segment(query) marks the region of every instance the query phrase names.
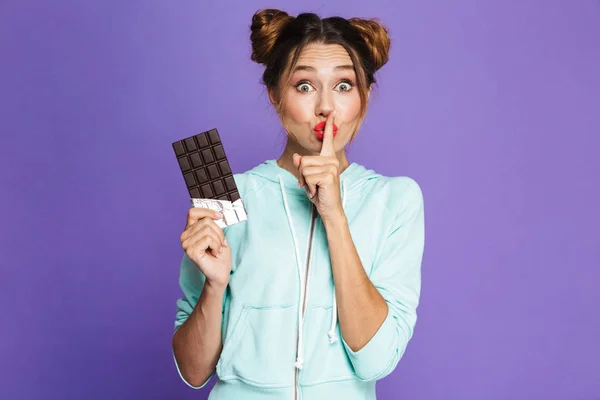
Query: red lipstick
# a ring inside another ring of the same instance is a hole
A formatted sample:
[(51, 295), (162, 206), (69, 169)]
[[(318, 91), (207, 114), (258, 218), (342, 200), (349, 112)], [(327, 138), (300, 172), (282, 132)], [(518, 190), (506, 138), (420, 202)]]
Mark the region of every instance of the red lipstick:
[[(324, 136), (324, 131), (326, 123), (326, 121), (323, 121), (315, 126), (314, 129), (315, 134), (318, 138), (322, 140)], [(338, 129), (338, 128), (334, 123), (333, 128), (333, 136), (335, 137), (337, 133)]]

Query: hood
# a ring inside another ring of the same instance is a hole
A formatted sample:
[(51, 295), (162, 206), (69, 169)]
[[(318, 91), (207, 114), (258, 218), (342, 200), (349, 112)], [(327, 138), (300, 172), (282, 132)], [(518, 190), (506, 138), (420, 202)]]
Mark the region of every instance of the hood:
[[(293, 216), (288, 203), (288, 196), (302, 197), (308, 200), (308, 196), (304, 188), (299, 188), (297, 178), (290, 172), (280, 167), (275, 159), (266, 161), (250, 170), (248, 173), (265, 179), (279, 186), (281, 193), (294, 246), (295, 256), (300, 284), (300, 305), (304, 304), (305, 298), (308, 294), (310, 274), (305, 284), (306, 273), (304, 268), (307, 264), (299, 250), (298, 241), (293, 222)], [(349, 200), (356, 194), (360, 196), (368, 180), (380, 177), (380, 175), (371, 170), (365, 169), (361, 164), (351, 163), (340, 175), (340, 187), (342, 204), (344, 211)], [(295, 364), (296, 368), (301, 369), (303, 365), (303, 320), (302, 307), (298, 306), (298, 334), (297, 357)], [(336, 334), (337, 322), (337, 307), (334, 284), (332, 291), (332, 315), (331, 324), (328, 334), (329, 343), (335, 343), (338, 339)], [(316, 211), (315, 207), (311, 207), (311, 221)]]
[[(261, 177), (276, 184), (281, 185), (285, 188), (286, 194), (307, 197), (305, 189), (297, 186), (298, 182), (297, 178), (290, 172), (280, 167), (275, 159), (269, 159), (248, 171), (249, 174)], [(368, 170), (360, 164), (353, 162), (340, 175), (340, 179), (341, 191), (345, 190), (347, 195), (350, 196), (354, 193), (361, 191), (368, 180), (379, 177), (380, 175), (371, 170)]]

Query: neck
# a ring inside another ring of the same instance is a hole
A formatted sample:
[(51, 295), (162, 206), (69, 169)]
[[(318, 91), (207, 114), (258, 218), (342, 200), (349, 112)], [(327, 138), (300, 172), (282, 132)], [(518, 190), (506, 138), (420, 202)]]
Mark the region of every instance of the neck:
[[(300, 146), (292, 140), (288, 139), (287, 144), (282, 154), (277, 161), (277, 164), (282, 168), (286, 170), (299, 179), (299, 173), (293, 163), (293, 154), (297, 153), (302, 156), (317, 156), (320, 154), (318, 153), (311, 152)], [(340, 170), (340, 175), (350, 164), (346, 155), (345, 148), (336, 153), (336, 156), (339, 162)]]

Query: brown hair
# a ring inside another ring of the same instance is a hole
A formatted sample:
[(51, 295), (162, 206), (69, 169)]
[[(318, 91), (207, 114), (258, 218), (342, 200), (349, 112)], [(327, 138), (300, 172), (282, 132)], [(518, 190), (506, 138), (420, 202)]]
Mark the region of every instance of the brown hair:
[[(371, 19), (331, 17), (322, 19), (314, 13), (303, 13), (294, 18), (283, 11), (275, 9), (264, 9), (256, 12), (252, 18), (251, 31), (252, 52), (251, 59), (266, 67), (262, 77), (263, 83), (269, 92), (275, 94), (277, 113), (281, 111), (283, 105), (281, 93), (280, 80), (286, 71), (293, 71), (302, 50), (306, 45), (314, 43), (331, 44), (339, 44), (345, 48), (352, 60), (357, 78), (357, 86), (361, 100), (360, 120), (355, 131), (352, 135), (352, 140), (367, 111), (368, 92), (372, 84), (376, 83), (374, 73), (387, 63), (390, 46), (390, 39), (388, 35), (388, 29), (375, 19)], [(284, 87), (289, 83), (290, 73)]]

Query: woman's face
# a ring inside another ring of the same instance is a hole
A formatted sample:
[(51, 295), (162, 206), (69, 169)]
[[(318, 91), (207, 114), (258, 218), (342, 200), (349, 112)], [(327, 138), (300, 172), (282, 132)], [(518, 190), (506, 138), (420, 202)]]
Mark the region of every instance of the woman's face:
[[(349, 141), (359, 122), (361, 102), (352, 60), (346, 50), (341, 45), (333, 44), (312, 44), (305, 47), (300, 55), (288, 85), (282, 89), (283, 108), (280, 112), (280, 117), (289, 134), (298, 144), (309, 152), (319, 154), (322, 144), (322, 131), (315, 132), (315, 127), (320, 123), (325, 121), (330, 113), (336, 110), (334, 130), (338, 127), (334, 137), (334, 145), (336, 153), (342, 150)], [(283, 76), (281, 85), (286, 84)]]

